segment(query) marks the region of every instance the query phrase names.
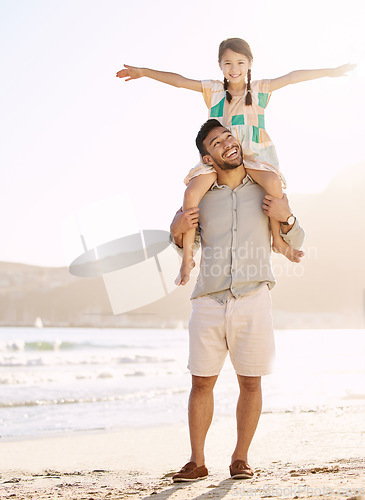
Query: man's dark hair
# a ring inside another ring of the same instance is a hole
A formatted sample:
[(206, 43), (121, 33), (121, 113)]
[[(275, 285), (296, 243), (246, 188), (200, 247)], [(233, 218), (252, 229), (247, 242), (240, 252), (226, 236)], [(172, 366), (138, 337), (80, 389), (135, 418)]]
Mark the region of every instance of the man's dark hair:
[(219, 127), (219, 128), (224, 126), (217, 120), (215, 119), (209, 119), (202, 125), (198, 134), (196, 138), (196, 145), (202, 157), (206, 155), (208, 153), (207, 152), (203, 144), (203, 142), (206, 138), (210, 131), (214, 129)]

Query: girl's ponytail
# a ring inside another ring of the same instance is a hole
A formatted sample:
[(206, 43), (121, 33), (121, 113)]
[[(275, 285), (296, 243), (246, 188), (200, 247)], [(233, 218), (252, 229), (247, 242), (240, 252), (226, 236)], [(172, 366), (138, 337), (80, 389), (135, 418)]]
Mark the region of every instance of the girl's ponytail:
[(228, 87), (228, 81), (225, 77), (224, 80), (224, 89), (226, 93), (226, 98), (229, 104), (232, 100), (232, 96), (227, 89)]
[(247, 90), (245, 102), (246, 106), (251, 105), (252, 105), (251, 85), (251, 69), (248, 69), (247, 74)]

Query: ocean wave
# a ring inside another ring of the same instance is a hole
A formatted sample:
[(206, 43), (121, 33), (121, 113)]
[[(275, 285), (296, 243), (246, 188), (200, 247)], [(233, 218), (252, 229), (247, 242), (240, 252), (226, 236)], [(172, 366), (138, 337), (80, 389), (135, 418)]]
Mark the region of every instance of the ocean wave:
[(341, 399), (346, 400), (365, 400), (365, 394), (361, 393), (353, 393), (349, 391), (347, 391), (347, 394)]
[(25, 341), (23, 340), (18, 339), (18, 340), (5, 341), (1, 341), (0, 344), (0, 352), (7, 352), (24, 351), (25, 343)]
[(143, 376), (148, 375), (144, 372), (140, 371), (136, 371), (132, 372), (129, 372), (125, 373), (125, 377)]
[(170, 397), (175, 394), (186, 393), (190, 390), (187, 388), (172, 388), (170, 389), (152, 389), (148, 391), (122, 394), (118, 395), (93, 397), (57, 398), (28, 400), (26, 401), (8, 401), (0, 402), (0, 408), (9, 408), (32, 407), (49, 406), (64, 405), (81, 404), (104, 403), (112, 403), (120, 401), (140, 400), (145, 401), (157, 397), (165, 396)]
[(38, 352), (51, 351), (66, 351), (78, 349), (93, 348), (97, 348), (99, 349), (103, 346), (96, 346), (88, 342), (83, 343), (64, 341), (60, 339), (56, 339), (51, 341), (46, 340), (34, 341), (15, 340), (7, 341), (0, 342), (0, 352), (19, 352), (17, 351), (27, 352), (40, 351)]
[(39, 374), (31, 374), (19, 372), (17, 373), (10, 373), (0, 374), (0, 385), (30, 385), (39, 384), (52, 383), (56, 381), (55, 377), (49, 376), (43, 376)]
[(59, 339), (51, 340), (46, 340), (26, 341), (22, 339), (16, 339), (14, 340), (10, 340), (0, 341), (0, 352), (32, 352), (37, 351), (41, 352), (48, 351), (66, 351), (87, 349), (88, 350), (95, 349), (99, 350), (116, 349), (141, 349), (146, 348), (151, 349), (151, 346), (138, 346), (131, 344), (116, 344), (114, 345), (98, 344), (90, 342), (79, 342), (67, 341)]
[(7, 354), (0, 356), (0, 367), (8, 367), (17, 368), (21, 367), (62, 366), (89, 366), (106, 365), (157, 364), (164, 364), (176, 361), (170, 358), (160, 358), (153, 356), (137, 355), (115, 357), (115, 352), (111, 352), (110, 355), (95, 355), (86, 353), (82, 353), (73, 357), (66, 357), (60, 353), (58, 357), (49, 358), (49, 353), (35, 357), (30, 357), (29, 353), (22, 352), (20, 353)]
[[(34, 408), (79, 405), (106, 404), (109, 412), (117, 411), (118, 406), (115, 406), (113, 410), (113, 404), (117, 405), (121, 403), (125, 405), (133, 404), (144, 405), (148, 402), (158, 401), (158, 406), (162, 408), (171, 408), (177, 404), (181, 405), (178, 398), (174, 403), (173, 397), (182, 394), (186, 397), (190, 390), (189, 387), (165, 390), (154, 389), (149, 391), (133, 393), (129, 393), (122, 395), (117, 395), (93, 397), (80, 397), (56, 398), (16, 401), (5, 401), (0, 403), (0, 409), (13, 410), (18, 410), (22, 408)], [(363, 405), (346, 405), (335, 407), (324, 405), (313, 407), (297, 407), (289, 409), (277, 408), (268, 408), (263, 410), (262, 415), (275, 415), (290, 414), (294, 415), (311, 413), (316, 414), (333, 414), (340, 415), (349, 413), (363, 415), (364, 411)], [(220, 411), (218, 416), (223, 416), (227, 414), (225, 411)]]
[(40, 367), (45, 365), (46, 364), (44, 359), (42, 358), (36, 358), (28, 359), (17, 357), (5, 357), (2, 359), (0, 359), (0, 367), (18, 368), (20, 367), (24, 368), (25, 367)]
[(176, 361), (174, 359), (168, 358), (159, 358), (154, 356), (140, 355), (135, 355), (133, 356), (123, 356), (119, 358), (115, 358), (115, 361), (120, 364), (139, 363), (164, 363)]
[[(63, 386), (66, 384), (74, 384), (80, 381), (85, 381), (115, 379), (122, 381), (123, 378), (144, 377), (156, 376), (156, 371), (146, 370), (134, 368), (130, 365), (126, 365), (125, 369), (118, 369), (115, 367), (106, 366), (100, 367), (97, 365), (92, 369), (85, 367), (85, 372), (81, 369), (67, 370), (67, 373), (63, 370), (58, 370), (54, 367), (50, 370), (27, 370), (26, 366), (21, 365), (24, 370), (14, 370), (0, 371), (0, 386), (18, 386), (20, 385), (32, 387), (37, 385), (56, 384)], [(179, 376), (182, 374), (178, 371), (164, 370), (164, 371), (159, 370), (157, 376)], [(20, 365), (9, 364), (7, 366), (18, 367)], [(42, 365), (38, 365), (40, 369)]]
[(335, 406), (329, 404), (325, 405), (295, 405), (292, 407), (283, 408), (279, 407), (270, 407), (263, 409), (262, 414), (294, 414), (317, 413), (315, 414), (324, 413), (336, 413), (340, 414), (348, 412), (357, 413), (364, 413), (364, 406), (360, 404), (350, 404), (338, 404)]

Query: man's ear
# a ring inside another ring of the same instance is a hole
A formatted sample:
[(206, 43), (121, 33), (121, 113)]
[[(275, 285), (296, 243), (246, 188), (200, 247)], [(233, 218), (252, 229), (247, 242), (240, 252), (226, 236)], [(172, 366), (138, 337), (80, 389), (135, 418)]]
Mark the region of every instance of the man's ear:
[(209, 165), (213, 165), (213, 160), (210, 155), (207, 154), (202, 157), (203, 163)]

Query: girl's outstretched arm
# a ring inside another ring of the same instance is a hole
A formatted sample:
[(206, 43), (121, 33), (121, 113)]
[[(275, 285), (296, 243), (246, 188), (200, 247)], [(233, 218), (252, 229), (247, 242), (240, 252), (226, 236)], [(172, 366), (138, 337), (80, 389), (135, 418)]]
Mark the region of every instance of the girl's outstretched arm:
[(202, 92), (202, 85), (200, 80), (195, 80), (186, 78), (181, 75), (174, 73), (154, 70), (152, 69), (135, 67), (127, 65), (124, 65), (125, 69), (120, 70), (116, 74), (117, 77), (127, 79), (124, 81), (129, 81), (135, 79), (146, 77), (177, 87), (195, 91)]
[(294, 71), (278, 78), (272, 79), (269, 85), (269, 90), (272, 91), (276, 90), (288, 85), (310, 80), (316, 79), (324, 77), (337, 77), (346, 75), (348, 72), (353, 70), (356, 66), (356, 64), (347, 64), (334, 68), (330, 68), (311, 70), (300, 70)]

